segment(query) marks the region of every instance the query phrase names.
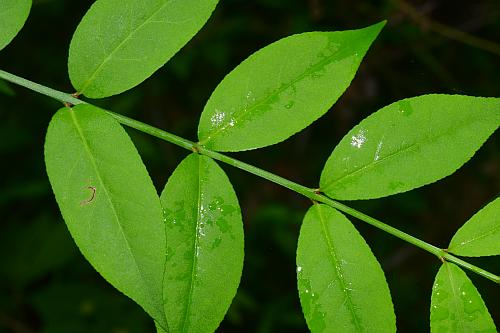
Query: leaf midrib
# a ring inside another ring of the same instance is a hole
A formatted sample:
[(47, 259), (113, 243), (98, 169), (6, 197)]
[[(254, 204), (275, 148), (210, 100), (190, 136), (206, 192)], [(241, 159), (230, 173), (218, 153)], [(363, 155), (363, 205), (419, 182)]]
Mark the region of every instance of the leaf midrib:
[(450, 267), (452, 267), (447, 265), (453, 265), (448, 263), (444, 263), (446, 270), (452, 293), (453, 293), (453, 297), (451, 301), (456, 312), (458, 318), (454, 318), (458, 323), (458, 324), (461, 328), (460, 332), (466, 332), (465, 327), (464, 320), (463, 322), (462, 317), (460, 314), (460, 307), (457, 300), (459, 296), (457, 293), (454, 282), (454, 281)]
[(494, 234), (500, 230), (500, 224), (492, 229), (486, 232), (480, 234), (468, 240), (461, 242), (454, 247), (454, 249), (452, 248), (447, 249), (450, 251), (459, 250), (461, 246), (462, 247), (469, 244), (470, 243), (486, 237), (492, 234)]
[(129, 33), (109, 54), (101, 63), (84, 83), (81, 89), (79, 89), (78, 94), (83, 94), (86, 88), (90, 85), (101, 70), (103, 66), (109, 62), (116, 52), (127, 42), (131, 39), (133, 35), (141, 29), (147, 24), (148, 24), (151, 19), (170, 3), (176, 0), (166, 0), (163, 4), (156, 9), (146, 20), (134, 29), (132, 29)]
[[(277, 96), (307, 76), (319, 70), (323, 67), (330, 63), (332, 59), (342, 51), (339, 49), (329, 56), (314, 64), (310, 66), (303, 72), (295, 78), (290, 81), (286, 85), (281, 85), (276, 89), (272, 90), (270, 94), (256, 102), (250, 107), (248, 106), (241, 111), (241, 109), (232, 114), (239, 114), (239, 116), (231, 117), (225, 123), (222, 127), (217, 128), (217, 130), (210, 134), (204, 139), (199, 142), (200, 145), (205, 145), (211, 140), (223, 131), (227, 129), (230, 125), (232, 120), (237, 123), (243, 119), (256, 109), (270, 100), (276, 96)], [(339, 59), (336, 61), (340, 61), (354, 54), (352, 52), (344, 51), (345, 57)]]
[(197, 156), (198, 162), (198, 187), (197, 210), (197, 217), (195, 229), (195, 239), (193, 243), (193, 263), (191, 269), (191, 278), (189, 282), (189, 289), (187, 297), (187, 301), (184, 313), (183, 318), (182, 324), (180, 332), (185, 332), (188, 324), (188, 317), (190, 313), (190, 309), (192, 304), (192, 299), (194, 291), (194, 281), (197, 277), (196, 271), (198, 258), (196, 254), (197, 249), (199, 245), (199, 236), (198, 232), (201, 219), (201, 211), (202, 189), (201, 179), (202, 165), (202, 158), (199, 156)]
[(70, 112), (72, 120), (79, 135), (83, 145), (86, 152), (89, 157), (91, 164), (96, 174), (98, 180), (111, 207), (112, 212), (115, 218), (116, 223), (123, 238), (125, 240), (126, 248), (130, 254), (130, 255), (133, 260), (134, 265), (141, 278), (141, 282), (143, 290), (147, 290), (150, 295), (151, 299), (154, 299), (153, 295), (154, 295), (145, 283), (144, 275), (139, 267), (137, 260), (132, 250), (128, 239), (120, 223), (120, 219), (117, 212), (110, 195), (105, 185), (98, 168), (94, 157), (92, 153), (88, 143), (84, 136), (83, 131), (77, 120), (76, 115), (73, 109), (69, 109), (68, 112)]
[(346, 287), (346, 283), (343, 278), (344, 274), (343, 270), (338, 260), (333, 242), (329, 236), (328, 229), (326, 225), (326, 222), (321, 210), (321, 205), (316, 205), (321, 224), (321, 230), (328, 247), (329, 251), (328, 252), (332, 265), (333, 264), (336, 277), (339, 282), (341, 289), (341, 291), (345, 291), (344, 295), (346, 299), (346, 303), (354, 321), (355, 326), (357, 331), (359, 332), (363, 331), (360, 321), (356, 312), (354, 306), (350, 289)]
[(448, 136), (451, 133), (459, 132), (465, 127), (467, 127), (478, 122), (482, 122), (482, 119), (474, 118), (473, 120), (467, 119), (463, 121), (455, 126), (451, 126), (448, 130), (439, 135), (433, 136), (428, 136), (423, 140), (419, 142), (415, 142), (409, 145), (402, 149), (398, 150), (383, 157), (378, 160), (372, 160), (368, 163), (357, 169), (339, 178), (331, 180), (322, 188), (323, 191), (326, 190), (334, 184), (339, 182), (346, 178), (351, 177), (362, 171), (369, 168), (373, 168), (379, 164), (383, 161), (401, 154), (412, 150), (413, 147), (418, 146), (439, 140), (442, 137)]
[(405, 153), (412, 150), (412, 148), (418, 145), (418, 143), (414, 143), (410, 145), (409, 145), (404, 148), (391, 153), (379, 159), (374, 161), (372, 160), (370, 163), (366, 164), (359, 168), (339, 178), (332, 180), (325, 185), (321, 190), (325, 191), (326, 190), (334, 184), (339, 182), (345, 179), (346, 178), (352, 177), (368, 168), (373, 168), (377, 165), (381, 163), (385, 160), (392, 158), (403, 153)]

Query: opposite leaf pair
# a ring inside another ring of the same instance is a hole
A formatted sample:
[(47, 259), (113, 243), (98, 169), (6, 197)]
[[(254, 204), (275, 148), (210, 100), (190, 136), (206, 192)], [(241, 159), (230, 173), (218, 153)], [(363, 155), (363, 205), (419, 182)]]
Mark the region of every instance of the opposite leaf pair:
[[(307, 323), (312, 332), (328, 332), (332, 331), (349, 332), (396, 332), (395, 317), (390, 294), (383, 271), (366, 243), (346, 217), (331, 207), (321, 204), (315, 204), (306, 214), (301, 228), (297, 251), (297, 275), (300, 300)], [(495, 325), (481, 296), (467, 276), (461, 269), (452, 263), (443, 261), (443, 265), (437, 274), (432, 292), (430, 315), (431, 333), (449, 332), (496, 332)], [(456, 233), (450, 245), (449, 251), (460, 255), (498, 255), (498, 240), (499, 231), (497, 218), (500, 199), (496, 199), (473, 217)]]
[[(463, 270), (452, 263), (444, 262), (443, 263), (436, 276), (432, 292), (430, 319), (432, 332), (496, 332), (495, 325), (481, 296)], [(481, 256), (500, 255), (500, 227), (498, 223), (498, 218), (500, 210), (500, 199), (499, 197), (477, 213), (458, 230), (451, 240), (448, 251), (454, 254), (464, 256)]]
[[(465, 96), (426, 95), (399, 101), (377, 111), (352, 129), (339, 143), (326, 163), (321, 176), (321, 190), (334, 199), (366, 199), (382, 197), (410, 190), (438, 180), (450, 174), (463, 165), (498, 127), (500, 120), (500, 100), (496, 98), (482, 98)], [(340, 327), (343, 332), (355, 332), (367, 330), (371, 332), (395, 332), (395, 319), (390, 294), (383, 274), (377, 261), (360, 235), (342, 214), (325, 205), (315, 205), (310, 209), (303, 222), (297, 252), (297, 275), (301, 304), (309, 327), (313, 332), (332, 331)], [(431, 332), (468, 332), (479, 327), (489, 332), (495, 332), (495, 326), (480, 295), (462, 270), (451, 263), (444, 263), (437, 276), (432, 296), (431, 317)], [(447, 250), (454, 254), (466, 256), (500, 255), (498, 236), (500, 232), (498, 225), (499, 198), (478, 213), (458, 231)]]
[(46, 138), (45, 155), (47, 170), (57, 201), (67, 225), (80, 250), (102, 276), (119, 290), (140, 304), (163, 329), (169, 328), (174, 332), (215, 330), (224, 316), (235, 294), (241, 275), (243, 260), (243, 232), (240, 209), (232, 187), (223, 171), (210, 158), (193, 154), (184, 160), (171, 177), (160, 199), (132, 142), (118, 123), (102, 110), (88, 105), (82, 105), (72, 108), (64, 108), (57, 112), (50, 124)]

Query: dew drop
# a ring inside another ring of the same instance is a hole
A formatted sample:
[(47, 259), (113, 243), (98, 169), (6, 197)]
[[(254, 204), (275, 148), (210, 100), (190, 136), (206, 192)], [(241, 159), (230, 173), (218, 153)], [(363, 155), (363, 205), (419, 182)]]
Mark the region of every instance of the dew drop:
[(376, 153), (375, 151), (374, 161), (375, 161), (379, 160), (380, 156), (380, 152), (383, 144), (383, 141), (380, 141), (377, 146)]
[(221, 110), (216, 109), (214, 114), (212, 115), (210, 119), (211, 125), (213, 127), (219, 127), (222, 123), (224, 120), (226, 116), (225, 113), (220, 111)]
[(357, 135), (351, 137), (351, 144), (352, 146), (357, 148), (361, 148), (362, 146), (366, 141), (366, 135), (365, 137), (366, 132), (364, 129), (360, 129)]
[(247, 101), (251, 103), (255, 101), (255, 99), (254, 95), (252, 91), (248, 91), (246, 97)]
[(294, 101), (289, 101), (291, 102), (288, 102), (285, 106), (286, 109), (291, 109), (294, 105)]

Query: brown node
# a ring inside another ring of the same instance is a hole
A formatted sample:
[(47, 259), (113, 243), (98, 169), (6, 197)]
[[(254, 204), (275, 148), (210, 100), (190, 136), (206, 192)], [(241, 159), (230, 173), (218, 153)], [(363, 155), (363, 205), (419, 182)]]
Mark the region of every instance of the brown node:
[(197, 144), (193, 145), (192, 145), (191, 149), (193, 152), (194, 153), (199, 154), (199, 148)]

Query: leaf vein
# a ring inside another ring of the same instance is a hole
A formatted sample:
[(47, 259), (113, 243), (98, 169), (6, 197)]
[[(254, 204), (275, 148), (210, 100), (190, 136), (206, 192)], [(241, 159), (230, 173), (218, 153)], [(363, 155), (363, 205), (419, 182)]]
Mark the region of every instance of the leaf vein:
[[(336, 51), (331, 55), (310, 66), (295, 78), (273, 90), (265, 97), (257, 101), (249, 108), (246, 107), (233, 113), (234, 117), (228, 120), (225, 120), (222, 126), (217, 128), (212, 134), (210, 134), (204, 139), (199, 142), (200, 145), (204, 145), (229, 127), (231, 127), (234, 122), (240, 121), (246, 117), (259, 107), (291, 87), (309, 75), (320, 70), (328, 64), (329, 64), (334, 57), (338, 55), (339, 51)], [(346, 52), (347, 54), (344, 58), (336, 60), (339, 61), (351, 55), (351, 53)]]
[(193, 245), (193, 261), (191, 271), (191, 278), (189, 282), (189, 288), (186, 307), (184, 313), (182, 324), (182, 328), (179, 332), (186, 332), (189, 313), (192, 302), (192, 298), (194, 290), (194, 281), (197, 277), (196, 268), (197, 270), (197, 261), (198, 257), (197, 253), (199, 245), (199, 230), (202, 217), (202, 186), (201, 182), (202, 164), (202, 158), (198, 156), (198, 187), (197, 210), (197, 217), (195, 229), (195, 239)]
[(84, 83), (79, 91), (79, 94), (82, 94), (89, 85), (90, 85), (106, 63), (110, 61), (114, 54), (120, 50), (122, 46), (126, 44), (132, 37), (132, 36), (150, 22), (154, 16), (162, 10), (170, 3), (176, 0), (168, 0), (160, 6), (142, 23), (134, 29), (132, 29), (126, 37), (117, 45), (101, 63)]
[(453, 306), (455, 309), (457, 316), (454, 318), (460, 327), (460, 332), (466, 332), (465, 325), (462, 317), (460, 314), (460, 307), (457, 300), (458, 300), (459, 296), (457, 292), (452, 273), (449, 265), (451, 265), (452, 264), (444, 263), (446, 270), (447, 276), (450, 283), (451, 289), (453, 296), (452, 300)]
[(83, 133), (83, 131), (76, 117), (76, 115), (73, 109), (69, 109), (73, 122), (76, 128), (82, 142), (85, 150), (88, 155), (93, 168), (104, 193), (104, 197), (106, 197), (111, 207), (112, 212), (115, 218), (114, 219), (123, 238), (125, 240), (126, 248), (130, 254), (130, 255), (133, 260), (134, 265), (141, 278), (141, 283), (144, 289), (149, 291), (150, 296), (154, 295), (148, 287), (148, 286), (145, 282), (144, 276), (142, 271), (139, 267), (137, 260), (133, 252), (129, 241), (120, 223), (120, 219), (117, 212), (110, 194), (107, 189), (102, 178), (98, 168), (94, 157), (92, 153), (88, 143)]
[(331, 262), (334, 267), (336, 277), (339, 283), (341, 291), (343, 291), (344, 299), (343, 304), (347, 304), (348, 309), (352, 316), (353, 321), (357, 331), (362, 331), (363, 329), (355, 309), (353, 302), (350, 288), (347, 288), (347, 284), (344, 278), (344, 273), (341, 265), (337, 257), (334, 245), (332, 239), (330, 238), (326, 224), (326, 222), (321, 210), (321, 205), (316, 205), (321, 224), (322, 233), (327, 244), (329, 251), (328, 251)]

